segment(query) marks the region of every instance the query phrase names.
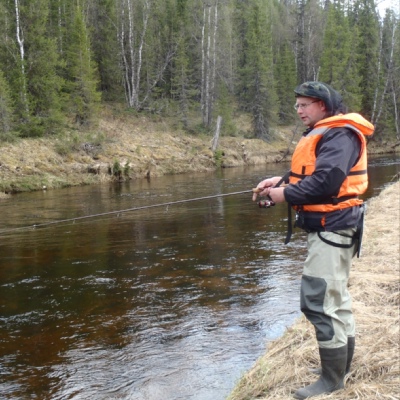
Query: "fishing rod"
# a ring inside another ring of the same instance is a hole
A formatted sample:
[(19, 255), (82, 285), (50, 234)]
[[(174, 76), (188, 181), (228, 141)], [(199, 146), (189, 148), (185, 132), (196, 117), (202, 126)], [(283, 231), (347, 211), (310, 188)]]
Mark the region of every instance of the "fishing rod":
[[(88, 215), (66, 219), (58, 220), (21, 227), (8, 229), (0, 230), (0, 235), (22, 230), (33, 229), (66, 223), (79, 221), (87, 219), (107, 216), (112, 215), (119, 215), (124, 213), (147, 209), (159, 207), (166, 207), (172, 205), (185, 203), (216, 198), (236, 195), (248, 193), (259, 193), (264, 189), (254, 188), (253, 189), (222, 194), (213, 195), (181, 200), (168, 202), (136, 207), (120, 210), (111, 211), (102, 213)], [(268, 208), (276, 204), (270, 199), (258, 201), (259, 208)]]

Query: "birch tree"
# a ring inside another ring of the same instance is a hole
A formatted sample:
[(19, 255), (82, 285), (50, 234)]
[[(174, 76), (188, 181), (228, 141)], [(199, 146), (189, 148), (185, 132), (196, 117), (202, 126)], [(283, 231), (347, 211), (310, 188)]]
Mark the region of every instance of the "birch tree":
[(20, 103), (22, 108), (25, 112), (25, 118), (28, 118), (29, 114), (29, 107), (27, 95), (27, 89), (25, 65), (25, 49), (24, 38), (22, 29), (21, 24), (21, 9), (19, 0), (14, 0), (15, 10), (15, 18), (16, 40), (18, 45), (19, 55), (19, 61), (20, 79), (20, 88), (19, 93)]
[[(379, 67), (381, 82), (382, 80), (381, 92), (377, 95), (376, 104), (372, 118), (375, 125), (379, 127), (378, 131), (389, 129), (394, 126), (397, 137), (399, 133), (399, 128), (397, 119), (398, 113), (397, 95), (395, 87), (398, 86), (398, 81), (396, 78), (396, 66), (395, 49), (399, 46), (396, 46), (396, 40), (398, 36), (396, 32), (398, 28), (399, 23), (396, 19), (393, 11), (387, 10), (381, 32), (380, 59), (380, 63)], [(382, 116), (386, 117), (380, 123)]]
[(129, 106), (139, 110), (140, 102), (139, 98), (141, 79), (141, 72), (143, 64), (143, 53), (150, 11), (150, 4), (149, 0), (139, 1), (134, 5), (133, 0), (121, 0), (120, 7), (119, 42), (121, 53), (123, 72), (123, 77), (126, 100)]
[(394, 54), (393, 73), (391, 83), (391, 90), (393, 109), (393, 116), (395, 132), (397, 140), (400, 140), (400, 18), (400, 13), (397, 18), (396, 25), (397, 25), (394, 44)]
[(145, 109), (155, 99), (151, 98), (155, 93), (157, 88), (162, 85), (165, 72), (170, 65), (176, 50), (176, 46), (169, 38), (170, 27), (165, 15), (169, 15), (170, 0), (162, 2), (147, 0), (120, 0), (119, 7), (118, 39), (120, 49), (125, 95), (128, 106), (140, 110)]
[(325, 21), (323, 13), (318, 0), (297, 0), (297, 9), (296, 22), (295, 49), (297, 70), (298, 82), (303, 82), (309, 80), (317, 80), (319, 76), (320, 57), (322, 48), (322, 41)]
[(212, 4), (204, 3), (203, 8), (203, 20), (201, 40), (201, 101), (201, 111), (203, 124), (207, 127), (210, 127), (212, 120), (212, 115), (215, 98), (216, 78), (217, 48), (216, 49), (218, 25), (218, 0), (217, 0)]

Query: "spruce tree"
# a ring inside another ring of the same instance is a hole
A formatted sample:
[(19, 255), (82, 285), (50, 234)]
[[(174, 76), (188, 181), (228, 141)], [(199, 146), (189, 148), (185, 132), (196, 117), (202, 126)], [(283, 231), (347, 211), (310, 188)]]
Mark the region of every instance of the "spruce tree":
[(376, 91), (379, 85), (378, 76), (379, 33), (379, 27), (378, 18), (376, 12), (374, 0), (356, 0), (354, 7), (354, 11), (353, 20), (358, 30), (359, 36), (358, 44), (356, 48), (357, 58), (357, 66), (360, 79), (360, 91), (362, 96), (361, 103), (361, 111), (366, 117), (371, 118), (375, 110), (376, 96)]
[(13, 128), (13, 117), (14, 119), (13, 112), (12, 101), (9, 87), (8, 83), (5, 78), (3, 73), (0, 68), (0, 139), (8, 139), (11, 137), (9, 134)]
[(116, 100), (123, 100), (123, 92), (121, 89), (122, 74), (119, 66), (120, 49), (117, 38), (117, 5), (115, 0), (98, 0), (95, 2), (90, 2), (88, 16), (91, 29), (93, 57), (98, 67), (99, 77), (99, 88), (105, 101)]
[(90, 41), (83, 13), (80, 7), (76, 5), (69, 32), (69, 39), (66, 45), (66, 83), (65, 88), (68, 95), (69, 107), (69, 113), (71, 113), (75, 122), (79, 125), (86, 125), (91, 123), (96, 114), (101, 97), (98, 87), (98, 73), (96, 64), (93, 58), (90, 45)]
[(28, 126), (24, 127), (23, 131), (26, 135), (31, 136), (41, 135), (45, 133), (51, 133), (56, 131), (61, 121), (61, 111), (60, 92), (62, 85), (62, 80), (56, 72), (60, 64), (56, 48), (55, 40), (50, 36), (47, 29), (48, 25), (49, 0), (33, 0), (24, 9), (23, 21), (26, 33), (25, 37), (26, 43), (27, 87), (31, 117)]
[(328, 13), (323, 43), (323, 49), (321, 57), (321, 67), (319, 79), (331, 85), (337, 90), (341, 92), (347, 106), (354, 111), (360, 111), (360, 102), (361, 96), (359, 87), (360, 81), (358, 74), (357, 65), (353, 50), (357, 44), (358, 36), (356, 27), (351, 31), (349, 24), (349, 19), (345, 7), (344, 0), (335, 0), (328, 8)]
[(242, 100), (241, 104), (252, 114), (253, 120), (253, 130), (255, 137), (262, 138), (266, 140), (271, 137), (270, 125), (274, 118), (274, 112), (276, 109), (277, 98), (274, 86), (272, 56), (271, 30), (271, 23), (268, 12), (267, 0), (257, 0), (249, 5), (244, 16), (245, 20), (244, 26), (246, 30), (244, 36), (244, 62), (240, 72), (241, 74), (241, 83), (240, 88)]
[(274, 78), (276, 91), (278, 98), (278, 108), (277, 112), (280, 124), (292, 123), (295, 117), (295, 113), (293, 106), (295, 100), (294, 96), (294, 92), (297, 82), (295, 53), (292, 46), (293, 38), (293, 33), (291, 29), (291, 14), (292, 8), (288, 5), (284, 5), (278, 1), (274, 0), (272, 10), (273, 14), (272, 23), (273, 53), (274, 51)]
[(20, 132), (22, 136), (40, 136), (46, 133), (51, 133), (56, 131), (61, 120), (60, 90), (62, 82), (57, 73), (59, 62), (54, 40), (48, 30), (49, 0), (16, 0), (2, 3), (0, 10), (1, 25), (0, 32), (1, 37), (0, 44), (0, 64), (4, 67), (3, 72), (9, 86), (13, 104), (15, 117), (14, 129)]
[(294, 112), (293, 105), (295, 101), (294, 94), (294, 90), (296, 86), (296, 74), (294, 54), (287, 41), (280, 46), (278, 53), (275, 56), (276, 61), (275, 66), (275, 72), (276, 92), (278, 96), (278, 114), (279, 122), (283, 124), (293, 122)]

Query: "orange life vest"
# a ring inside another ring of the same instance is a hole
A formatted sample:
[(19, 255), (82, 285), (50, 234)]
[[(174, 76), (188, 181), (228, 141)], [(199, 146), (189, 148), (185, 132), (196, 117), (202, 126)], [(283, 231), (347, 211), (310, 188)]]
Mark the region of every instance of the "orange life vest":
[(330, 201), (325, 204), (313, 204), (298, 206), (293, 206), (294, 209), (312, 212), (329, 212), (362, 204), (362, 200), (357, 196), (365, 192), (368, 186), (367, 163), (366, 136), (371, 136), (374, 131), (374, 126), (359, 114), (353, 113), (348, 114), (334, 116), (319, 121), (309, 133), (300, 140), (294, 152), (292, 159), (289, 183), (294, 184), (308, 176), (312, 175), (315, 170), (316, 160), (316, 148), (318, 143), (321, 139), (330, 129), (342, 127), (351, 129), (360, 138), (361, 144), (361, 149), (357, 163), (352, 168), (342, 184), (337, 197), (332, 197), (332, 201)]

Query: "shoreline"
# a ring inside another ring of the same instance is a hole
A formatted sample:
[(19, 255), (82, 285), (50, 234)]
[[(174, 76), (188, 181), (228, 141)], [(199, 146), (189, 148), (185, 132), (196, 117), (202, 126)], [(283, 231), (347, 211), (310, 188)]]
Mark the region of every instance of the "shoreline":
[[(220, 168), (230, 168), (240, 166), (265, 165), (289, 160), (302, 131), (298, 126), (277, 127), (271, 130), (271, 141), (267, 142), (257, 138), (249, 138), (249, 121), (241, 121), (240, 130), (241, 134), (237, 136), (220, 136), (215, 152), (211, 149), (213, 137), (211, 133), (190, 134), (176, 128), (171, 120), (153, 120), (145, 116), (136, 117), (128, 116), (118, 118), (107, 111), (94, 130), (89, 132), (67, 131), (60, 136), (32, 139), (21, 139), (11, 143), (1, 143), (0, 172), (0, 197), (15, 193), (128, 180), (149, 179), (166, 175), (214, 171)], [(368, 154), (396, 154), (400, 149), (395, 143), (377, 143), (371, 141), (368, 145)]]
[[(366, 213), (362, 253), (360, 259), (354, 258), (349, 282), (350, 292), (353, 298), (353, 310), (356, 322), (356, 347), (351, 371), (346, 378), (345, 388), (331, 394), (312, 397), (317, 400), (329, 398), (340, 400), (385, 398), (390, 399), (400, 398), (400, 388), (399, 307), (400, 303), (399, 280), (400, 267), (399, 250), (399, 231), (400, 181), (396, 181), (384, 188), (379, 195), (368, 200)], [(318, 350), (314, 330), (311, 324), (303, 316), (290, 326), (281, 337), (267, 345), (266, 353), (258, 359), (254, 366), (241, 378), (227, 400), (248, 400), (252, 399), (275, 400), (287, 400), (293, 398), (292, 394), (295, 390), (316, 380), (315, 376), (308, 370), (317, 366), (319, 362)]]

